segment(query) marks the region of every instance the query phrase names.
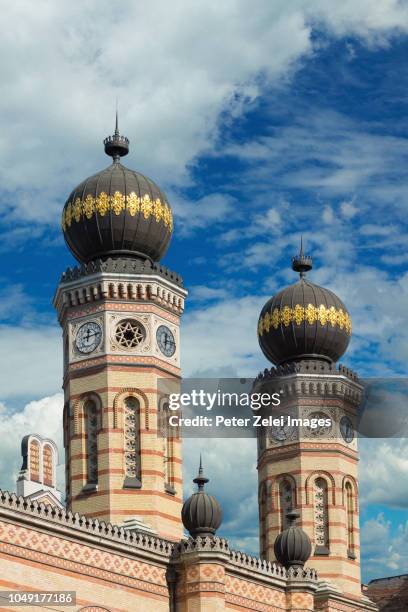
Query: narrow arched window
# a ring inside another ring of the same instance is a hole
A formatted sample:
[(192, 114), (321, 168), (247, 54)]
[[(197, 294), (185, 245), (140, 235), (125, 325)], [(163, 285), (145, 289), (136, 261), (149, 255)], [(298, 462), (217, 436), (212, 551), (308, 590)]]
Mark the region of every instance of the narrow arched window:
[(162, 439), (163, 457), (163, 465), (164, 487), (168, 493), (175, 493), (174, 484), (174, 439), (176, 435), (176, 431), (174, 427), (171, 427), (169, 420), (170, 416), (170, 411), (167, 401), (162, 404), (160, 412), (160, 434)]
[(353, 489), (351, 483), (347, 482), (345, 486), (346, 500), (347, 522), (347, 552), (349, 558), (355, 558), (354, 545), (354, 502)]
[(69, 360), (69, 341), (68, 334), (65, 338), (64, 344), (63, 363), (64, 369), (68, 366)]
[(53, 450), (49, 444), (45, 444), (43, 448), (43, 482), (45, 486), (55, 487), (54, 476), (54, 467), (53, 454)]
[(261, 491), (260, 499), (259, 503), (260, 517), (260, 554), (261, 558), (266, 558), (267, 552), (267, 516), (266, 518), (267, 510), (267, 503), (266, 488), (263, 484)]
[(280, 512), (281, 522), (280, 520), (281, 527), (281, 531), (287, 528), (289, 524), (286, 515), (288, 511), (294, 507), (294, 485), (290, 480), (285, 478), (279, 484), (279, 498)]
[(40, 482), (40, 446), (37, 440), (33, 439), (30, 443), (30, 459), (29, 463), (30, 467), (30, 479), (37, 482)]
[(323, 478), (316, 478), (314, 485), (314, 525), (315, 545), (316, 547), (315, 554), (329, 554), (329, 528), (328, 505), (328, 488), (326, 480)]
[(141, 481), (140, 438), (140, 405), (138, 399), (134, 397), (127, 397), (124, 401), (124, 444), (125, 466), (125, 475), (127, 484), (136, 484)]
[(86, 439), (87, 461), (87, 483), (93, 485), (98, 483), (98, 459), (97, 436), (97, 408), (95, 402), (92, 400), (87, 400), (84, 406)]

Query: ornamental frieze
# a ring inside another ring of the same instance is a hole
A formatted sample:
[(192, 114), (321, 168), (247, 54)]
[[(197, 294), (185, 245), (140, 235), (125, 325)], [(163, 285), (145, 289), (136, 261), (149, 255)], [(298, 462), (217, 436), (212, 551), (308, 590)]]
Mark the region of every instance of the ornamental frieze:
[(153, 200), (148, 193), (140, 197), (134, 192), (124, 196), (120, 191), (115, 191), (114, 195), (109, 195), (104, 192), (95, 197), (89, 194), (83, 200), (78, 197), (73, 202), (68, 202), (63, 211), (62, 216), (62, 228), (64, 232), (73, 222), (79, 223), (84, 218), (90, 220), (95, 213), (104, 218), (111, 210), (114, 215), (119, 216), (123, 211), (127, 211), (129, 215), (133, 217), (140, 213), (146, 220), (153, 216), (157, 222), (163, 222), (170, 232), (173, 230), (173, 221), (172, 212), (168, 204), (157, 198)]
[(293, 308), (286, 305), (282, 308), (274, 308), (271, 313), (266, 312), (264, 316), (259, 318), (258, 333), (261, 337), (264, 332), (268, 332), (272, 328), (276, 330), (280, 325), (287, 327), (292, 323), (296, 325), (301, 325), (304, 321), (311, 325), (318, 322), (323, 326), (328, 325), (332, 327), (338, 327), (345, 330), (348, 335), (351, 335), (352, 325), (350, 315), (341, 309), (337, 309), (332, 306), (328, 309), (325, 305), (315, 306), (309, 303), (306, 307), (297, 303)]

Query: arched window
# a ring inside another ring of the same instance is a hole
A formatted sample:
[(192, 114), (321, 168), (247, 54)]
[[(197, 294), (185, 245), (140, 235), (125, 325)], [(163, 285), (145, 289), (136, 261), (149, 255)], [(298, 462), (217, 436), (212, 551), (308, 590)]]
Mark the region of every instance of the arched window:
[(329, 554), (329, 528), (328, 505), (328, 488), (326, 480), (323, 478), (316, 478), (314, 485), (314, 520), (315, 550), (315, 554)]
[(163, 457), (163, 464), (164, 482), (165, 490), (170, 493), (175, 493), (174, 484), (174, 440), (176, 433), (174, 428), (170, 426), (169, 420), (170, 414), (168, 402), (164, 401), (161, 406), (160, 413), (160, 433), (162, 441)]
[(30, 467), (30, 479), (37, 482), (40, 482), (40, 446), (38, 440), (32, 439), (30, 443), (30, 459), (29, 463)]
[(86, 439), (87, 461), (87, 485), (96, 485), (98, 481), (98, 459), (97, 436), (97, 423), (98, 423), (96, 403), (92, 400), (87, 400), (84, 405)]
[(46, 486), (55, 487), (54, 476), (53, 450), (49, 444), (45, 444), (43, 448), (43, 482)]
[(69, 360), (69, 341), (68, 334), (65, 338), (64, 344), (63, 363), (64, 369), (68, 366)]
[(124, 445), (125, 467), (125, 486), (140, 486), (141, 480), (140, 435), (140, 404), (137, 398), (130, 396), (124, 399)]
[(259, 427), (257, 433), (258, 450), (258, 454), (259, 456), (264, 449), (265, 449), (266, 443), (266, 429), (263, 427)]
[(267, 516), (266, 518), (267, 510), (267, 500), (266, 489), (265, 484), (263, 484), (261, 490), (260, 498), (259, 502), (260, 524), (260, 558), (266, 558), (267, 552)]
[(289, 479), (285, 478), (279, 482), (279, 498), (280, 514), (280, 518), (281, 532), (288, 527), (288, 520), (286, 514), (290, 509), (294, 508), (294, 485)]
[(170, 464), (171, 460), (171, 452), (169, 436), (169, 425), (167, 417), (167, 407), (166, 404), (163, 408), (163, 429), (162, 433), (163, 461), (163, 465), (164, 479), (165, 485), (170, 483), (170, 474), (171, 468)]
[(345, 486), (346, 500), (347, 522), (347, 553), (349, 558), (355, 559), (356, 557), (354, 549), (354, 500), (353, 489), (351, 483), (347, 482)]

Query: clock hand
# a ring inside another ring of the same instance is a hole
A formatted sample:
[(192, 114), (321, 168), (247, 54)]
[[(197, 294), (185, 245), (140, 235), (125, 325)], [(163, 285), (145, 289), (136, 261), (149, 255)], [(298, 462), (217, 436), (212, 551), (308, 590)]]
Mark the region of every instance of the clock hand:
[(94, 332), (90, 332), (89, 337), (98, 336), (102, 335), (101, 334), (101, 331), (92, 331)]

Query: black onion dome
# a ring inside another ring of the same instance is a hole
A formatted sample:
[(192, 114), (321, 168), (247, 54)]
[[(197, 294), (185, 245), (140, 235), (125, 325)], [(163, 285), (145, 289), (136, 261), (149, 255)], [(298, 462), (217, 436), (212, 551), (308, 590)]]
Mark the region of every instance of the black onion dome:
[(210, 480), (203, 475), (201, 457), (200, 462), (199, 473), (193, 482), (198, 484), (198, 491), (189, 497), (182, 506), (182, 521), (184, 526), (193, 538), (200, 536), (214, 536), (222, 521), (222, 511), (218, 502), (215, 498), (204, 491), (204, 485)]
[(313, 267), (311, 257), (304, 256), (302, 246), (299, 256), (293, 258), (292, 268), (300, 273), (300, 280), (269, 299), (261, 311), (258, 324), (258, 337), (261, 348), (266, 357), (276, 365), (303, 359), (320, 359), (330, 362), (336, 362), (346, 351), (351, 335), (351, 321), (350, 316), (343, 302), (331, 291), (314, 284), (305, 279), (305, 272)]
[(303, 530), (295, 525), (296, 521), (300, 515), (295, 510), (289, 510), (286, 515), (289, 521), (289, 527), (280, 533), (277, 537), (274, 544), (274, 551), (277, 561), (287, 568), (292, 567), (303, 567), (304, 563), (310, 558), (312, 550), (310, 538)]
[(164, 256), (171, 238), (173, 226), (172, 211), (165, 195), (152, 180), (135, 171), (128, 169), (120, 163), (120, 158), (127, 154), (129, 142), (127, 138), (120, 135), (116, 124), (115, 134), (104, 140), (105, 152), (113, 157), (113, 163), (107, 168), (85, 180), (73, 190), (65, 204), (62, 215), (62, 227), (66, 243), (75, 257), (83, 264), (98, 258), (117, 257), (136, 257), (158, 261)]

